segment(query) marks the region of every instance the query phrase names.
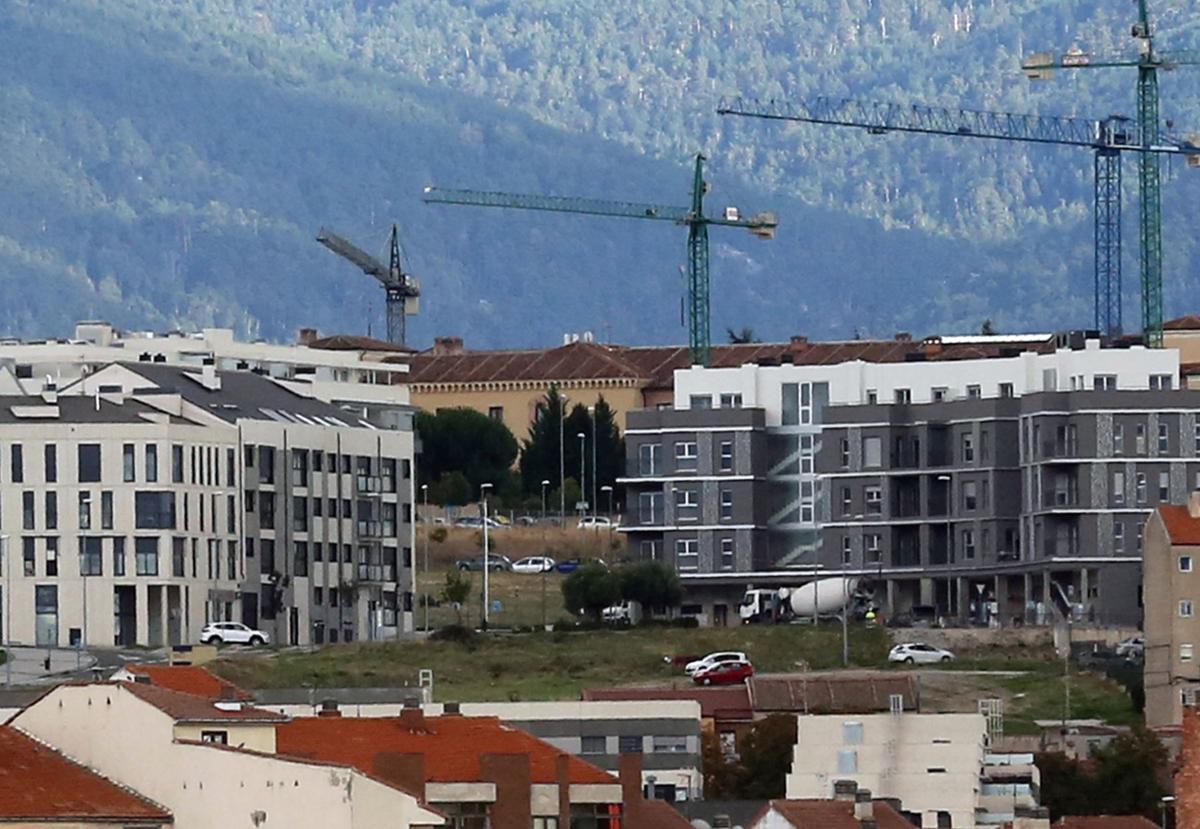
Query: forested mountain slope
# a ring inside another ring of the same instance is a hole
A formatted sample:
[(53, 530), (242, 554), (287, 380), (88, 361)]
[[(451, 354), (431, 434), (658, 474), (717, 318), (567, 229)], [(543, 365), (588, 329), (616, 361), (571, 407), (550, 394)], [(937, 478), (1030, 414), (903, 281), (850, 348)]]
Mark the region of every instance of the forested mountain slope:
[[(1056, 45), (1125, 49), (1132, 6), (1124, 1), (795, 0), (791, 2), (491, 0), (7, 0), (0, 13), (0, 334), (66, 333), (74, 319), (97, 315), (132, 328), (233, 324), (245, 334), (284, 339), (305, 323), (329, 330), (382, 332), (382, 291), (311, 239), (323, 223), (381, 253), (390, 221), (400, 222), (409, 266), (423, 279), (423, 314), (409, 328), (418, 344), (441, 332), (464, 334), (472, 344), (538, 345), (583, 328), (629, 342), (678, 342), (684, 231), (655, 223), (427, 206), (418, 200), (425, 184), (687, 203), (690, 155), (700, 148), (710, 155), (711, 208), (774, 209), (782, 222), (775, 242), (714, 229), (714, 328), (752, 326), (760, 336), (836, 336), (975, 329), (985, 317), (1007, 330), (1089, 324), (1091, 303), (1090, 157), (1087, 152), (744, 122), (712, 114), (721, 94), (803, 97), (825, 94), (1091, 116), (1133, 112), (1132, 72), (1067, 73), (1034, 88), (1018, 73), (1020, 53)], [(1193, 310), (1200, 260), (1193, 229), (1200, 174), (1174, 164), (1166, 176), (1168, 313)], [(1163, 80), (1164, 116), (1200, 132), (1200, 70), (1180, 69)], [(1200, 44), (1190, 0), (1156, 2), (1164, 47)], [(1133, 167), (1127, 162), (1127, 323), (1137, 327)]]

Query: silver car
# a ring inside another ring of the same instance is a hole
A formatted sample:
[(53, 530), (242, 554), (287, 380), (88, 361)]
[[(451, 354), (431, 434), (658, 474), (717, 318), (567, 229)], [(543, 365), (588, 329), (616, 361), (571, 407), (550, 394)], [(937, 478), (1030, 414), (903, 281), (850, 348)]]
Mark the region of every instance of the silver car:
[(889, 653), (888, 662), (912, 664), (926, 664), (945, 663), (954, 660), (955, 656), (952, 652), (922, 643), (905, 643), (894, 646)]

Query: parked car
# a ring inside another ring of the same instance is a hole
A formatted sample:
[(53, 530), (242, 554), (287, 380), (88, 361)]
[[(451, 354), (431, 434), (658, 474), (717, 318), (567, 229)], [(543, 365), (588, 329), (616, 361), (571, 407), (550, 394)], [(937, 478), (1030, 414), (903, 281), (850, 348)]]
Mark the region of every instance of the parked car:
[(641, 619), (641, 607), (637, 602), (630, 600), (624, 600), (618, 603), (602, 609), (602, 618), (604, 622), (619, 624), (638, 624)]
[[(488, 554), (487, 567), (490, 572), (509, 571), (513, 570), (513, 564), (508, 557), (497, 554)], [(482, 572), (484, 568), (484, 557), (480, 555), (473, 558), (457, 560), (455, 566), (461, 571), (477, 571)]]
[(713, 652), (699, 659), (687, 663), (684, 669), (685, 673), (692, 676), (717, 664), (728, 662), (747, 662), (746, 653), (740, 652)]
[[(484, 520), (480, 517), (461, 517), (454, 525), (460, 528), (467, 528), (482, 529), (484, 525)], [(487, 525), (489, 530), (500, 529), (506, 529), (507, 525), (489, 516), (487, 520)]]
[(546, 556), (531, 556), (520, 559), (512, 564), (511, 570), (516, 573), (527, 574), (538, 574), (555, 570), (556, 563), (554, 559)]
[(754, 674), (753, 666), (749, 661), (743, 660), (716, 663), (696, 673), (693, 677), (694, 683), (702, 685), (727, 685), (743, 683)]
[(583, 566), (596, 564), (608, 570), (608, 564), (600, 559), (583, 559), (573, 558), (557, 562), (556, 568), (560, 573), (567, 574), (571, 573)]
[(605, 516), (585, 516), (580, 518), (577, 524), (577, 529), (593, 529), (598, 530), (603, 529), (607, 529), (613, 526), (613, 523), (609, 517)]
[(212, 622), (207, 624), (202, 628), (199, 638), (202, 643), (215, 645), (226, 644), (248, 644), (252, 646), (264, 645), (270, 641), (269, 634), (263, 631), (251, 628), (241, 623), (235, 622)]
[(1138, 635), (1124, 640), (1117, 645), (1115, 649), (1116, 656), (1129, 660), (1136, 660), (1144, 657), (1145, 643), (1144, 636)]
[(905, 643), (894, 646), (891, 650), (888, 658), (890, 662), (913, 664), (926, 664), (950, 662), (955, 659), (954, 654), (947, 650), (938, 648), (922, 643)]

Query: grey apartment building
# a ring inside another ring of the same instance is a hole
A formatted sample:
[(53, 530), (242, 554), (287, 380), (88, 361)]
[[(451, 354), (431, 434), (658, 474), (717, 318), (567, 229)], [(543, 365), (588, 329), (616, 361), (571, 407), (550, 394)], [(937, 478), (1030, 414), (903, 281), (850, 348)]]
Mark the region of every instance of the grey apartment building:
[(5, 641), (33, 645), (162, 645), (195, 641), (204, 622), (232, 619), (262, 628), (282, 645), (393, 637), (412, 624), (412, 434), (410, 428), (380, 428), (354, 412), (304, 395), (260, 374), (139, 362), (107, 365), (58, 390), (49, 386), (38, 395), (0, 395), (0, 611)]
[(828, 569), (844, 568), (880, 582), (889, 609), (902, 613), (917, 605), (931, 606), (939, 616), (986, 621), (1043, 623), (1061, 613), (1109, 624), (1141, 624), (1141, 564), (1144, 522), (1159, 504), (1181, 503), (1200, 482), (1200, 395), (1193, 391), (1116, 391), (1090, 390), (912, 405), (843, 406), (829, 409), (816, 466), (826, 482), (821, 564)]

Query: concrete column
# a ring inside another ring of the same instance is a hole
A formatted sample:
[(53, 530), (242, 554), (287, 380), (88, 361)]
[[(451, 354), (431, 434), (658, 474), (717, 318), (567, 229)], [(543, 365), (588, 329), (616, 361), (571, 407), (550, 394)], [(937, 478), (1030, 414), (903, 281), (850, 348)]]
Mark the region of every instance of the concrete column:
[(148, 585), (138, 582), (135, 586), (136, 616), (136, 643), (140, 645), (150, 644), (148, 640), (149, 628)]
[(1080, 569), (1079, 586), (1079, 595), (1078, 602), (1082, 604), (1084, 608), (1084, 612), (1090, 616), (1092, 615), (1092, 604), (1089, 597), (1090, 581), (1090, 571), (1085, 567)]
[(1033, 600), (1032, 593), (1032, 576), (1029, 572), (1025, 572), (1022, 576), (1023, 585), (1022, 592), (1022, 618), (1027, 623), (1033, 621), (1028, 610), (1028, 603)]
[(996, 605), (996, 615), (993, 623), (990, 619), (989, 623), (1002, 626), (1007, 615), (1007, 576), (997, 575), (993, 579), (993, 595)]
[(885, 582), (886, 588), (886, 606), (885, 611), (890, 616), (895, 614), (895, 582), (893, 578), (887, 578)]
[(962, 575), (955, 578), (956, 609), (958, 618), (962, 620), (968, 613), (970, 604), (969, 585), (966, 579)]
[(935, 601), (934, 580), (931, 578), (920, 578), (919, 583), (920, 605), (933, 605)]

